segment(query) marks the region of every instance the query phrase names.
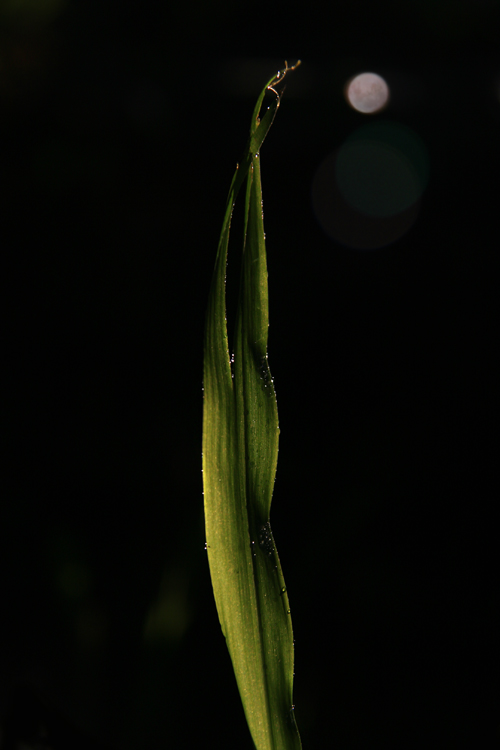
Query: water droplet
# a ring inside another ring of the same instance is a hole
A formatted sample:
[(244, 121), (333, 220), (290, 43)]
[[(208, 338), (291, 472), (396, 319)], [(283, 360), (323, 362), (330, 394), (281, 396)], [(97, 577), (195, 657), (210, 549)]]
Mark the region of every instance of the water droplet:
[(284, 594), (286, 591), (286, 587), (284, 586), (282, 587), (281, 588), (281, 594)]
[(274, 550), (273, 536), (272, 535), (270, 524), (268, 521), (266, 524), (262, 525), (259, 531), (259, 545), (263, 552), (264, 552), (270, 557), (272, 557)]
[(287, 611), (288, 616), (289, 615), (291, 614), (290, 609), (287, 610)]
[(272, 397), (274, 392), (272, 387), (273, 381), (270, 371), (268, 363), (268, 358), (266, 354), (260, 361), (259, 372), (261, 380), (261, 386), (264, 392), (270, 397)]

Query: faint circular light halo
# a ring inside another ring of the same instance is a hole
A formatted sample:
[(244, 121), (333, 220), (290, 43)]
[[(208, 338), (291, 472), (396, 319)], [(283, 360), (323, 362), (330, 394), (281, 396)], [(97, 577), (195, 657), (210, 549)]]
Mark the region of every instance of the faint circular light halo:
[(335, 177), (335, 168), (339, 150), (335, 149), (318, 166), (311, 185), (311, 199), (313, 211), (322, 229), (328, 237), (346, 247), (362, 251), (372, 251), (393, 244), (403, 237), (415, 223), (420, 209), (420, 199), (400, 213), (386, 216), (371, 216), (363, 214), (346, 201), (337, 184)]
[(400, 213), (408, 208), (419, 199), (422, 189), (418, 176), (411, 162), (402, 152), (388, 144), (375, 140), (354, 140), (343, 144), (338, 152), (335, 171), (336, 181), (343, 196), (355, 209), (367, 216), (386, 217)]
[(344, 94), (347, 101), (352, 108), (364, 114), (371, 114), (379, 112), (385, 108), (389, 100), (389, 88), (385, 80), (378, 74), (371, 72), (364, 72), (350, 78), (345, 85), (344, 90)]

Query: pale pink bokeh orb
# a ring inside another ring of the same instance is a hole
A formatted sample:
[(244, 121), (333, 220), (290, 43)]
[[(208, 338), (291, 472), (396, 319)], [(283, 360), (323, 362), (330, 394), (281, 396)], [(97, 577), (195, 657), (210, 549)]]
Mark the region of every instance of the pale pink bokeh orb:
[(346, 87), (346, 97), (349, 103), (353, 108), (362, 113), (369, 114), (377, 112), (384, 108), (388, 101), (389, 97), (389, 89), (384, 79), (375, 73), (367, 72), (356, 76), (349, 81)]

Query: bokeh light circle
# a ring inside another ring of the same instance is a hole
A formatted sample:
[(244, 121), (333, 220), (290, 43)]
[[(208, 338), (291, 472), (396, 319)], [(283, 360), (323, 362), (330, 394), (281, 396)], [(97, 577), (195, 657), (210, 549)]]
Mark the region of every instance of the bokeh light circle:
[(389, 99), (389, 88), (385, 80), (377, 74), (369, 72), (365, 72), (354, 77), (349, 80), (345, 88), (346, 99), (351, 106), (358, 111), (365, 114), (370, 114), (381, 111), (387, 104)]
[(372, 249), (392, 243), (405, 234), (414, 222), (419, 212), (420, 199), (428, 181), (429, 163), (427, 151), (420, 137), (411, 129), (398, 123), (387, 121), (378, 121), (359, 128), (333, 153), (328, 156), (320, 165), (313, 180), (311, 193), (313, 209), (321, 226), (330, 237), (350, 247)]

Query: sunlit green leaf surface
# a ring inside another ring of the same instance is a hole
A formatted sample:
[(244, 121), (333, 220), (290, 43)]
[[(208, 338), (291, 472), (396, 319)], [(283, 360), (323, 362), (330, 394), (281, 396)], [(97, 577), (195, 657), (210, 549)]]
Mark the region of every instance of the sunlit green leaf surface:
[[(267, 358), (268, 321), (268, 290), (263, 218), (259, 150), (279, 107), (279, 95), (275, 89), (291, 69), (287, 67), (270, 80), (259, 97), (252, 118), (249, 141), (231, 184), (208, 302), (205, 335), (204, 368), (203, 463), (205, 521), (208, 558), (217, 611), (232, 661), (247, 721), (257, 750), (295, 750), (301, 747), (292, 706), (293, 660), (293, 638), (288, 597), (269, 521), (270, 509), (277, 462), (279, 429), (276, 399)], [(233, 364), (230, 357), (226, 323), (225, 276), (231, 218), (235, 200), (245, 180), (244, 237), (241, 283), (236, 322)], [(259, 115), (267, 89), (272, 91), (272, 102), (261, 120)]]

